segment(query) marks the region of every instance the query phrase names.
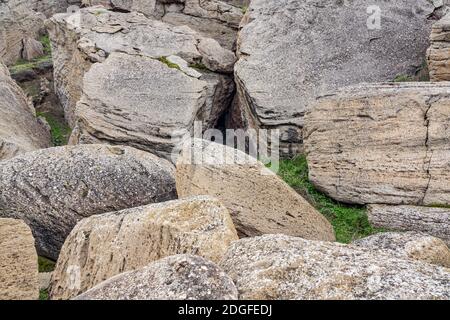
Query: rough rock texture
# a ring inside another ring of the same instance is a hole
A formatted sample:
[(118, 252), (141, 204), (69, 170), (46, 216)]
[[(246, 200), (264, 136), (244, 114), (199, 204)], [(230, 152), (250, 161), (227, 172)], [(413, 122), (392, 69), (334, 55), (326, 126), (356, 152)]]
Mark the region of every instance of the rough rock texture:
[(73, 6), (80, 6), (82, 1), (83, 0), (27, 0), (29, 5), (34, 11), (39, 12), (45, 14), (46, 17), (50, 17), (57, 13), (62, 13), (67, 12), (67, 10)]
[(38, 266), (38, 259), (34, 245), (34, 240), (30, 229), (26, 224), (19, 220), (9, 219), (0, 219), (0, 288), (2, 300), (33, 300), (38, 299), (39, 295)]
[(243, 15), (241, 8), (236, 7), (235, 3), (227, 4), (228, 1), (208, 0), (84, 0), (84, 5), (101, 5), (111, 9), (117, 9), (123, 11), (135, 11), (143, 13), (148, 17), (159, 19), (174, 25), (185, 25), (199, 32), (205, 36), (215, 39), (223, 46), (231, 50), (234, 49), (236, 41), (238, 28)]
[(450, 298), (450, 273), (448, 269), (417, 261), (398, 258), (386, 253), (330, 242), (311, 241), (282, 235), (267, 235), (260, 237), (243, 239), (233, 243), (220, 264), (224, 271), (232, 278), (238, 289), (240, 299), (362, 299), (385, 299), (390, 300), (407, 299), (441, 299), (445, 300)]
[[(301, 150), (303, 117), (317, 96), (325, 94), (340, 87), (366, 82), (390, 81), (399, 75), (411, 75), (421, 68), (425, 60), (425, 53), (429, 45), (429, 37), (433, 21), (428, 17), (438, 15), (443, 10), (437, 10), (430, 0), (363, 0), (359, 1), (321, 0), (253, 0), (250, 5), (244, 18), (238, 40), (238, 55), (240, 59), (236, 65), (235, 74), (238, 87), (240, 110), (244, 115), (242, 120), (247, 127), (278, 128), (282, 131), (282, 152), (294, 154)], [(366, 12), (377, 5), (381, 10), (381, 26), (375, 30), (372, 17), (377, 11)], [(438, 5), (442, 5), (443, 1), (434, 1)]]
[(93, 287), (103, 281), (123, 272), (137, 269), (144, 266), (153, 261), (176, 254), (187, 253), (198, 255), (218, 263), (226, 251), (231, 242), (238, 239), (237, 234), (228, 211), (218, 200), (205, 196), (191, 198), (146, 206), (92, 217), (82, 220), (74, 229), (64, 244), (53, 276), (52, 299), (65, 299), (73, 297)]
[(148, 153), (127, 147), (114, 147), (99, 145), (86, 145), (82, 146), (52, 148), (28, 153), (0, 162), (0, 217), (22, 218), (32, 229), (39, 255), (55, 260), (64, 241), (72, 229), (80, 219), (93, 215), (172, 199), (176, 197), (173, 168), (171, 164)]
[(13, 64), (22, 57), (23, 41), (28, 38), (37, 39), (40, 33), (43, 28), (45, 16), (35, 12), (31, 9), (27, 0), (4, 0), (0, 2), (0, 58), (5, 64), (9, 65)]
[(306, 116), (304, 133), (310, 180), (321, 190), (333, 198), (343, 202), (363, 204), (379, 203), (386, 204), (443, 205), (450, 204), (450, 113), (450, 83), (399, 83), (364, 85), (349, 87), (341, 90), (334, 94), (322, 97)]
[(75, 298), (75, 300), (237, 300), (237, 290), (232, 280), (217, 266), (213, 263), (198, 256), (186, 255), (174, 255), (152, 263), (144, 268), (134, 271), (124, 273), (116, 276), (102, 283), (83, 294)]
[(27, 39), (23, 39), (22, 58), (29, 61), (38, 57), (44, 55), (44, 48), (41, 42), (31, 38), (25, 38)]
[(221, 200), (230, 211), (237, 230), (241, 236), (255, 236), (268, 233), (280, 233), (312, 239), (333, 241), (335, 238), (333, 229), (329, 222), (304, 199), (271, 171), (261, 163), (242, 152), (220, 144), (194, 139), (193, 142), (185, 145), (177, 162), (176, 179), (176, 185), (179, 196), (189, 196), (206, 194), (216, 197)]
[(413, 231), (422, 232), (439, 238), (445, 241), (447, 245), (450, 245), (450, 208), (435, 208), (429, 207), (407, 206), (372, 205), (371, 205), (368, 208), (368, 214), (370, 223), (377, 227), (387, 228), (392, 230), (407, 231)]
[(42, 272), (44, 273), (39, 273), (39, 289), (42, 290), (47, 290), (50, 288), (51, 284), (52, 272)]
[(175, 68), (171, 68), (162, 62), (146, 57), (114, 53), (103, 63), (95, 65), (85, 74), (83, 96), (77, 105), (75, 113), (76, 125), (70, 139), (70, 144), (106, 143), (128, 145), (154, 153), (167, 159), (172, 159), (171, 154), (178, 141), (175, 133), (181, 130), (191, 132), (195, 121), (204, 120), (204, 129), (215, 126), (228, 105), (234, 86), (230, 78), (226, 78), (211, 73), (197, 79)]
[(430, 263), (450, 268), (450, 251), (447, 245), (442, 240), (424, 233), (412, 232), (399, 233), (393, 232), (387, 232), (370, 236), (353, 242), (352, 244), (358, 246), (374, 250), (378, 250), (379, 249), (399, 257), (400, 258), (407, 258), (424, 261)]
[(431, 45), (427, 53), (428, 65), (431, 81), (450, 81), (450, 13), (433, 25), (431, 36)]
[(21, 89), (11, 78), (7, 68), (0, 62), (0, 151), (0, 161), (6, 159), (13, 157), (18, 154), (45, 148), (50, 146), (50, 134), (44, 122), (36, 117), (34, 108)]
[[(190, 129), (194, 120), (205, 120), (205, 130), (216, 123), (223, 112), (231, 102), (234, 86), (231, 75), (235, 59), (232, 52), (221, 47), (218, 42), (204, 37), (185, 26), (174, 26), (148, 18), (138, 13), (120, 13), (108, 11), (100, 7), (91, 7), (74, 14), (58, 14), (47, 22), (53, 47), (56, 91), (62, 102), (69, 124), (75, 127), (72, 143), (89, 143), (93, 141), (113, 143), (128, 144), (167, 157), (168, 150), (172, 149), (170, 135), (181, 129)], [(175, 65), (165, 63), (168, 56), (177, 56), (185, 60), (188, 65), (196, 65), (202, 67), (200, 79), (188, 75)], [(105, 64), (96, 66), (93, 72), (86, 75), (86, 85), (83, 84), (83, 77), (91, 67), (93, 62), (101, 62)], [(81, 110), (79, 116), (75, 116), (75, 105), (83, 95)], [(119, 58), (123, 60), (120, 64), (120, 69), (114, 65)], [(93, 90), (98, 90), (99, 98), (92, 96)], [(119, 86), (115, 80), (126, 80)], [(113, 94), (113, 90), (119, 90), (121, 95)], [(86, 121), (87, 111), (92, 119)], [(138, 76), (143, 78), (143, 83), (138, 82)], [(148, 120), (151, 126), (143, 128)], [(118, 56), (113, 52), (121, 52), (122, 56)], [(158, 90), (156, 95), (149, 89)], [(143, 93), (137, 94), (139, 88)]]

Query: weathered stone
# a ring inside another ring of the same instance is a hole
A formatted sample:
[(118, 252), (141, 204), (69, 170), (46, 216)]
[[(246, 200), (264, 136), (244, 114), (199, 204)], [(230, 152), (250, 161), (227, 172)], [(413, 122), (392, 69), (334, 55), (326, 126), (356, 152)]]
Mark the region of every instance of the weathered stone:
[(41, 272), (43, 273), (39, 273), (39, 289), (42, 290), (48, 290), (50, 287), (51, 286), (51, 282), (52, 272)]
[[(340, 87), (367, 82), (391, 81), (399, 75), (412, 75), (421, 68), (425, 60), (425, 53), (428, 47), (432, 21), (429, 17), (442, 13), (428, 0), (368, 0), (354, 1), (304, 0), (253, 0), (250, 5), (244, 18), (238, 40), (238, 52), (239, 60), (234, 69), (238, 88), (240, 109), (244, 114), (244, 125), (248, 127), (267, 128), (277, 128), (281, 130), (282, 152), (295, 155), (301, 150), (304, 115), (316, 98)], [(377, 7), (381, 10), (381, 27), (376, 26)]]
[(363, 204), (379, 203), (386, 204), (407, 204), (422, 205), (441, 204), (445, 205), (450, 203), (450, 119), (450, 83), (401, 83), (362, 85), (345, 88), (334, 94), (322, 97), (306, 116), (304, 133), (310, 180), (319, 189), (335, 199), (343, 202)]
[(352, 244), (358, 246), (374, 250), (382, 250), (401, 258), (408, 258), (422, 261), (450, 268), (450, 251), (447, 245), (440, 239), (423, 233), (411, 232), (400, 233), (392, 232), (386, 232), (373, 235), (353, 242)]
[(38, 41), (31, 38), (30, 38), (23, 39), (23, 41), (22, 58), (29, 61), (36, 58), (41, 56), (44, 55), (44, 48), (41, 42)]
[(300, 299), (310, 300), (333, 299), (370, 300), (379, 299), (396, 300), (421, 299), (432, 300), (439, 299), (446, 300), (450, 298), (450, 274), (448, 269), (417, 261), (398, 258), (386, 253), (330, 242), (311, 241), (282, 235), (266, 235), (260, 237), (244, 239), (234, 242), (220, 264), (226, 273), (232, 278), (238, 289), (240, 299)]
[(237, 300), (237, 290), (231, 279), (218, 267), (213, 263), (198, 256), (186, 255), (175, 255), (156, 261), (141, 269), (124, 273), (116, 276), (102, 283), (83, 294), (75, 298), (75, 300)]
[(237, 234), (228, 211), (218, 200), (205, 196), (186, 199), (150, 205), (102, 215), (95, 216), (82, 220), (74, 229), (63, 246), (53, 277), (53, 284), (51, 295), (52, 299), (65, 299), (73, 297), (91, 288), (105, 280), (123, 272), (137, 269), (144, 266), (153, 261), (176, 254), (187, 253), (198, 255), (218, 263), (222, 258), (231, 242), (238, 239)]
[(172, 159), (172, 152), (178, 141), (176, 133), (181, 132), (189, 133), (193, 130), (194, 122), (204, 120), (204, 129), (208, 129), (216, 124), (228, 105), (234, 88), (231, 78), (226, 78), (211, 73), (198, 79), (184, 72), (185, 68), (171, 68), (163, 62), (145, 57), (114, 53), (103, 63), (94, 65), (84, 77), (83, 95), (77, 105), (75, 113), (76, 125), (70, 139), (69, 144), (103, 143), (128, 145), (151, 152), (170, 160)]
[(450, 13), (433, 25), (431, 36), (431, 45), (427, 53), (428, 65), (431, 81), (450, 81)]
[(334, 241), (335, 237), (331, 224), (304, 199), (271, 171), (255, 159), (248, 157), (245, 153), (220, 144), (194, 139), (193, 142), (185, 145), (177, 162), (176, 179), (177, 190), (180, 197), (206, 194), (216, 197), (222, 201), (229, 210), (240, 236), (255, 236), (270, 233), (280, 233), (313, 239)]
[[(200, 50), (199, 44), (205, 41), (204, 37), (186, 26), (174, 26), (158, 21), (150, 19), (139, 13), (121, 13), (108, 11), (101, 7), (89, 7), (75, 14), (60, 14), (47, 21), (47, 25), (53, 45), (53, 55), (55, 67), (55, 78), (56, 90), (64, 107), (67, 120), (71, 126), (75, 126), (77, 120), (74, 115), (76, 103), (80, 100), (83, 93), (83, 76), (91, 67), (93, 62), (103, 62), (112, 52), (119, 52), (130, 55), (136, 55), (135, 60), (153, 59), (162, 60), (166, 57), (175, 55), (185, 60), (189, 65), (200, 64), (206, 65), (212, 72), (202, 71), (203, 75), (202, 80), (207, 81), (209, 87), (207, 97), (208, 102), (206, 108), (222, 110), (228, 107), (234, 87), (230, 76), (217, 73), (232, 70), (234, 61), (232, 52), (220, 47), (213, 39), (214, 45), (209, 46), (214, 50)], [(141, 105), (146, 104), (155, 108), (156, 98), (146, 96), (146, 100), (141, 99)], [(173, 92), (165, 90), (159, 93), (166, 100)], [(144, 119), (148, 110), (135, 110), (132, 114), (141, 114)], [(140, 99), (135, 88), (126, 95), (135, 94), (135, 99)], [(161, 86), (164, 79), (158, 82), (152, 86)], [(146, 150), (152, 148), (145, 145), (141, 147)], [(186, 111), (174, 110), (173, 114)], [(103, 80), (107, 86), (111, 81)], [(190, 80), (177, 80), (186, 83)], [(196, 86), (204, 85), (204, 83), (197, 83)], [(151, 75), (145, 77), (150, 80)], [(176, 76), (180, 78), (183, 74)]]
[(149, 17), (161, 20), (168, 23), (181, 26), (185, 25), (202, 34), (207, 37), (217, 40), (222, 46), (231, 50), (234, 49), (236, 41), (238, 28), (243, 15), (242, 10), (234, 5), (226, 3), (229, 1), (207, 0), (84, 0), (84, 4), (89, 6), (102, 5), (110, 9), (118, 9), (122, 11), (133, 11), (140, 12)]
[(0, 217), (22, 218), (32, 229), (39, 255), (56, 260), (63, 242), (77, 222), (83, 218), (93, 215), (172, 199), (176, 197), (172, 165), (168, 162), (152, 155), (129, 147), (94, 145), (52, 148), (28, 153), (0, 162)]
[(2, 293), (1, 300), (33, 300), (38, 299), (39, 295), (38, 268), (38, 260), (34, 244), (34, 240), (30, 229), (26, 224), (19, 220), (9, 219), (0, 219), (0, 290)]
[(408, 231), (413, 231), (422, 232), (439, 238), (445, 241), (447, 245), (450, 245), (450, 208), (436, 208), (430, 207), (408, 206), (370, 205), (368, 208), (368, 214), (370, 223), (377, 227), (387, 228), (391, 230)]
[(51, 145), (50, 138), (50, 134), (45, 124), (39, 119), (36, 116), (34, 108), (21, 89), (11, 78), (7, 68), (0, 62), (0, 122), (0, 161), (11, 158), (18, 154), (49, 147)]

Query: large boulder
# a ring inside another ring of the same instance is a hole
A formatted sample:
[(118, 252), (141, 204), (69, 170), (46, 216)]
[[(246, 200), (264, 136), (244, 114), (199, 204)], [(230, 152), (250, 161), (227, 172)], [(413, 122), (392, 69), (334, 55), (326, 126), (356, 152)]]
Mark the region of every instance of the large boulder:
[(450, 81), (450, 13), (433, 25), (431, 36), (431, 45), (427, 53), (428, 65), (431, 81)]
[(361, 239), (355, 241), (351, 244), (358, 246), (374, 250), (381, 250), (402, 258), (407, 258), (424, 261), (430, 263), (450, 268), (450, 251), (447, 245), (441, 239), (419, 232), (406, 232), (402, 233), (394, 232), (386, 232), (377, 234)]
[(38, 263), (38, 259), (35, 247), (35, 243), (30, 229), (23, 221), (11, 219), (0, 219), (0, 288), (2, 300), (37, 300), (39, 296)]
[(237, 290), (232, 280), (218, 267), (213, 263), (201, 257), (189, 255), (175, 255), (154, 262), (141, 269), (124, 273), (116, 276), (104, 282), (75, 298), (75, 300), (237, 300), (238, 295)]
[(23, 43), (27, 38), (37, 39), (43, 29), (45, 16), (32, 10), (28, 0), (4, 0), (0, 2), (0, 58), (6, 65), (11, 65), (22, 58), (22, 51), (24, 47)]
[(413, 231), (422, 232), (439, 238), (446, 242), (446, 244), (450, 246), (450, 208), (429, 207), (401, 205), (397, 206), (383, 205), (368, 205), (368, 215), (370, 223), (376, 227), (385, 228), (392, 230), (407, 231)]
[(51, 148), (27, 153), (5, 161), (0, 162), (0, 217), (18, 218), (24, 220), (32, 229), (39, 255), (56, 260), (66, 237), (80, 219), (93, 215), (172, 199), (176, 197), (173, 168), (170, 163), (148, 153), (127, 147), (96, 145), (82, 145), (80, 146)]
[(450, 110), (450, 83), (440, 83), (370, 84), (349, 87), (321, 98), (305, 117), (305, 146), (309, 168), (309, 178), (316, 187), (335, 199), (343, 202), (363, 204), (377, 204), (445, 205), (450, 204)]
[(205, 196), (197, 197), (150, 205), (91, 217), (83, 220), (76, 226), (67, 239), (63, 247), (52, 279), (53, 283), (51, 294), (52, 299), (65, 299), (73, 297), (93, 287), (99, 283), (118, 274), (143, 267), (153, 261), (172, 255), (186, 253), (202, 256), (214, 262), (219, 262), (232, 242), (238, 239), (237, 234), (228, 211), (218, 200)]
[[(244, 126), (281, 129), (282, 135), (282, 151), (294, 155), (301, 149), (304, 115), (316, 98), (340, 87), (366, 82), (391, 81), (399, 75), (413, 75), (423, 66), (433, 20), (429, 17), (440, 16), (443, 1), (415, 0), (363, 0), (359, 1), (323, 0), (252, 0), (244, 18), (238, 40), (238, 53), (239, 59), (235, 69), (235, 73), (239, 97), (240, 111), (244, 114), (241, 120)], [(380, 13), (380, 26), (377, 18)]]
[(275, 174), (260, 162), (242, 152), (221, 144), (195, 139), (185, 144), (177, 163), (176, 178), (176, 184), (179, 197), (207, 194), (216, 197), (221, 200), (230, 211), (237, 230), (240, 235), (249, 237), (272, 233), (280, 233), (318, 240), (335, 240), (333, 228), (326, 218), (322, 215)]
[[(195, 120), (204, 120), (205, 129), (216, 125), (227, 106), (234, 89), (232, 80), (212, 73), (200, 77), (198, 72), (188, 67), (188, 70), (172, 67), (160, 61), (141, 56), (113, 53), (103, 63), (94, 65), (85, 75), (83, 83), (83, 94), (75, 110), (76, 125), (69, 142), (71, 144), (107, 143), (128, 145), (154, 153), (167, 159), (172, 159), (172, 152), (178, 141), (176, 132), (191, 133)], [(193, 76), (189, 72), (198, 74)]]
[(102, 5), (110, 9), (125, 11), (133, 11), (140, 12), (151, 18), (159, 19), (174, 25), (186, 25), (206, 36), (215, 39), (223, 46), (232, 50), (235, 46), (239, 24), (243, 16), (242, 9), (236, 6), (236, 3), (227, 4), (230, 1), (207, 0), (83, 0), (84, 4), (89, 6)]
[(220, 264), (224, 271), (232, 278), (238, 289), (240, 299), (299, 299), (304, 300), (329, 299), (370, 300), (374, 299), (401, 300), (415, 299), (446, 300), (450, 298), (450, 274), (448, 269), (417, 261), (398, 258), (386, 253), (336, 243), (313, 241), (281, 235), (266, 235), (261, 237), (242, 239), (233, 243)]
[(49, 147), (51, 146), (49, 129), (41, 119), (36, 118), (36, 113), (34, 108), (19, 86), (13, 80), (10, 76), (8, 69), (0, 61), (0, 115), (0, 161), (10, 158), (22, 153)]

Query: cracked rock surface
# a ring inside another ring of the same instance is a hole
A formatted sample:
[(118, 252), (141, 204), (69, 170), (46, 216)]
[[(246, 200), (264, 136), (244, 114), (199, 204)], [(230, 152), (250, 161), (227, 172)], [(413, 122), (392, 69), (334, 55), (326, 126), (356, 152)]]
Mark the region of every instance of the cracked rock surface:
[(152, 263), (141, 269), (124, 273), (116, 276), (104, 282), (75, 298), (75, 300), (237, 300), (237, 290), (232, 280), (215, 264), (201, 257), (189, 255), (175, 255)]
[(401, 205), (397, 206), (381, 205), (368, 205), (368, 215), (370, 223), (376, 227), (387, 228), (393, 230), (423, 232), (441, 239), (446, 242), (447, 245), (450, 245), (450, 208), (443, 208), (416, 206), (411, 206)]
[(56, 260), (65, 239), (79, 220), (92, 215), (168, 200), (176, 198), (173, 167), (169, 162), (142, 151), (133, 148), (99, 145), (79, 145), (45, 149), (20, 155), (14, 158), (0, 162), (0, 217), (17, 218), (24, 220), (32, 229), (39, 255)]
[(317, 188), (337, 200), (348, 203), (373, 204), (447, 205), (450, 201), (450, 132), (450, 84), (444, 83), (364, 84), (343, 89), (334, 94), (321, 97), (305, 118), (305, 146), (309, 168), (309, 178)]
[(431, 45), (427, 53), (428, 65), (431, 81), (450, 81), (450, 13), (433, 25), (430, 41), (431, 39)]
[(10, 76), (8, 69), (0, 62), (0, 152), (0, 161), (11, 158), (19, 154), (44, 148), (51, 147), (50, 134), (46, 124), (40, 119), (36, 117), (36, 113), (34, 108), (22, 90), (13, 80)]
[[(235, 75), (238, 88), (241, 119), (245, 127), (270, 128), (281, 129), (282, 151), (287, 154), (295, 154), (302, 150), (302, 129), (304, 122), (304, 114), (315, 102), (316, 97), (345, 86), (366, 82), (391, 81), (399, 75), (413, 75), (422, 67), (425, 60), (425, 53), (429, 45), (429, 37), (433, 21), (428, 17), (441, 14), (443, 1), (436, 2), (436, 7), (430, 0), (365, 0), (359, 1), (299, 0), (252, 0), (242, 23), (242, 29), (239, 33), (237, 54), (239, 58), (235, 68)], [(371, 16), (366, 10), (373, 6), (378, 6), (381, 10), (382, 15), (380, 28), (371, 27)]]
[[(237, 234), (227, 209), (216, 199), (205, 196), (195, 197), (144, 206), (106, 214), (94, 216), (83, 220), (76, 226), (67, 239), (62, 249), (53, 277), (53, 284), (51, 292), (51, 299), (64, 299), (71, 298), (120, 273), (141, 268), (152, 262), (172, 255), (186, 253), (201, 256), (214, 262), (218, 262), (222, 258), (231, 242), (238, 239)], [(75, 278), (79, 282), (73, 282)]]
[(283, 235), (266, 235), (259, 237), (242, 239), (232, 244), (219, 266), (232, 278), (238, 289), (240, 299), (301, 299), (361, 300), (394, 299), (433, 300), (437, 299), (446, 300), (450, 298), (450, 274), (448, 269), (422, 262), (394, 257), (390, 254), (336, 243), (307, 240)]

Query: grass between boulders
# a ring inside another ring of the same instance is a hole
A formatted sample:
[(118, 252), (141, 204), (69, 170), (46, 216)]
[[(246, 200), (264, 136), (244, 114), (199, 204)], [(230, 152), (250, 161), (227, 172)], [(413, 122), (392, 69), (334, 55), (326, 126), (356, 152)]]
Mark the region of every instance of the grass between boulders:
[(13, 66), (10, 69), (11, 74), (14, 74), (29, 70), (31, 70), (37, 68), (40, 64), (45, 63), (52, 62), (51, 50), (51, 46), (49, 37), (50, 36), (46, 35), (42, 36), (39, 40), (42, 44), (44, 48), (44, 55), (42, 56), (29, 61), (22, 59), (21, 59)]
[[(55, 262), (54, 262), (43, 257), (38, 257), (38, 260), (39, 272), (50, 272), (54, 271), (55, 267)], [(40, 290), (39, 295), (39, 300), (47, 300), (49, 299), (48, 294), (48, 290)]]
[(298, 156), (292, 159), (281, 160), (278, 175), (287, 183), (298, 192), (320, 212), (330, 221), (334, 228), (337, 241), (343, 243), (349, 243), (357, 239), (365, 237), (385, 230), (378, 229), (371, 226), (368, 220), (365, 206), (349, 205), (340, 203), (330, 198), (324, 194), (318, 191), (308, 179), (308, 170), (307, 161), (305, 156)]
[(69, 138), (71, 133), (71, 128), (66, 125), (62, 123), (53, 117), (50, 113), (42, 112), (38, 112), (36, 116), (45, 118), (50, 127), (50, 129), (52, 140), (54, 146), (62, 146), (67, 144)]

